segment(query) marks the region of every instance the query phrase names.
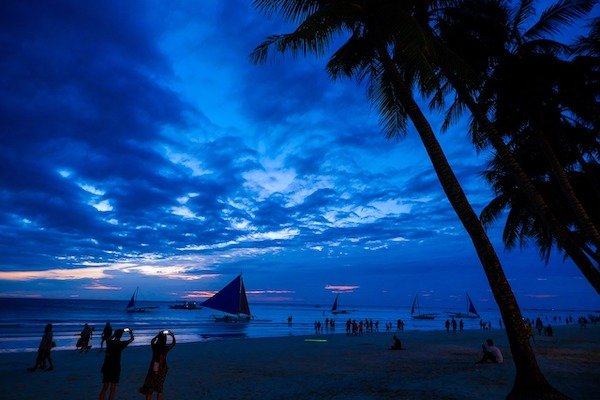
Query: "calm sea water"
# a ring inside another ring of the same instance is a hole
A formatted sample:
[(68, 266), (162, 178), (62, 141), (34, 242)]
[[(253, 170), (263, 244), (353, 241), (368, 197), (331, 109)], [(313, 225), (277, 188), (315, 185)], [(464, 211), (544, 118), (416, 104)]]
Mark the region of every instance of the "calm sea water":
[[(446, 311), (465, 311), (461, 310), (422, 310), (440, 313), (435, 320), (411, 320), (409, 308), (355, 306), (350, 314), (334, 316), (329, 313), (329, 306), (321, 306), (290, 304), (251, 304), (251, 310), (255, 318), (248, 323), (218, 323), (213, 321), (211, 316), (219, 313), (206, 308), (199, 310), (184, 310), (170, 309), (168, 302), (146, 302), (142, 305), (159, 307), (146, 313), (129, 313), (125, 312), (127, 301), (36, 299), (0, 299), (0, 352), (15, 352), (36, 351), (46, 322), (52, 323), (57, 349), (74, 349), (80, 331), (85, 323), (96, 328), (91, 344), (99, 349), (101, 331), (108, 320), (114, 329), (129, 327), (135, 332), (135, 340), (131, 345), (147, 345), (155, 334), (162, 329), (170, 329), (176, 334), (178, 342), (188, 342), (247, 337), (270, 337), (314, 334), (314, 321), (322, 322), (327, 318), (336, 318), (336, 329), (322, 330), (324, 335), (345, 332), (344, 322), (349, 318), (360, 320), (371, 319), (379, 322), (379, 331), (384, 332), (386, 323), (392, 323), (394, 331), (397, 319), (405, 321), (405, 330), (441, 330), (447, 317)], [(524, 316), (530, 318), (542, 317), (546, 321), (556, 325), (564, 323), (566, 315), (575, 317), (588, 314), (583, 311), (545, 311), (523, 310)], [(497, 310), (479, 310), (482, 320), (491, 322), (493, 328), (499, 328), (499, 314)], [(465, 319), (465, 329), (479, 329), (479, 319)], [(288, 316), (293, 316), (292, 324), (287, 323)]]

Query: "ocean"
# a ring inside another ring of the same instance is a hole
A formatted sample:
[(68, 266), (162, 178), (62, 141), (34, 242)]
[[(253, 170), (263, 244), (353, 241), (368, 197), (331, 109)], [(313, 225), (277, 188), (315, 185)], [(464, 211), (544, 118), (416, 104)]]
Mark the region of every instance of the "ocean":
[[(151, 339), (159, 330), (169, 329), (174, 332), (179, 343), (246, 338), (313, 335), (315, 321), (324, 322), (326, 318), (335, 318), (336, 329), (322, 329), (322, 334), (345, 333), (345, 323), (347, 319), (379, 321), (379, 332), (385, 332), (387, 323), (391, 323), (394, 332), (398, 318), (405, 322), (404, 330), (443, 330), (448, 311), (466, 311), (462, 310), (421, 310), (440, 314), (433, 320), (411, 320), (409, 307), (347, 306), (354, 310), (349, 314), (333, 315), (329, 312), (330, 306), (287, 304), (250, 304), (254, 319), (247, 323), (231, 323), (215, 322), (210, 316), (221, 314), (211, 309), (191, 310), (169, 309), (170, 302), (145, 302), (141, 305), (159, 307), (144, 313), (129, 313), (125, 311), (127, 301), (66, 299), (28, 299), (6, 298), (0, 300), (0, 353), (36, 351), (46, 323), (53, 323), (54, 339), (57, 345), (56, 350), (74, 349), (83, 325), (87, 323), (95, 329), (91, 343), (94, 349), (99, 349), (101, 332), (106, 322), (110, 322), (113, 329), (130, 327), (136, 336), (132, 345), (148, 345)], [(524, 317), (533, 318), (541, 317), (545, 324), (561, 325), (569, 314), (574, 318), (591, 313), (583, 311), (538, 310), (522, 310)], [(493, 328), (499, 328), (499, 311), (490, 310), (479, 310), (482, 320), (491, 322)], [(480, 329), (480, 319), (464, 319), (465, 329)], [(292, 316), (292, 324), (286, 321)]]

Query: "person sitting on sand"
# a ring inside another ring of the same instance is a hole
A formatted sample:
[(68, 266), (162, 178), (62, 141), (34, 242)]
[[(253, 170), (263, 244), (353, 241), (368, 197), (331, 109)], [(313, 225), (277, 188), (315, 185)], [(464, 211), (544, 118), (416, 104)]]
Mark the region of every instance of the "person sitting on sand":
[(503, 356), (499, 348), (495, 346), (492, 339), (488, 338), (484, 344), (482, 344), (483, 355), (480, 361), (476, 361), (477, 364), (486, 362), (499, 363), (503, 363)]
[[(161, 331), (151, 340), (152, 356), (150, 364), (143, 386), (138, 389), (138, 391), (146, 396), (146, 400), (151, 400), (153, 392), (157, 392), (157, 399), (162, 400), (163, 398), (163, 388), (168, 370), (166, 357), (168, 352), (175, 346), (176, 342), (174, 334), (170, 331)], [(171, 344), (167, 344), (167, 335), (171, 336), (172, 340)]]
[[(52, 324), (48, 323), (45, 327), (45, 329), (39, 345), (35, 363), (34, 367), (28, 368), (28, 371), (32, 372), (39, 368), (46, 371), (50, 371), (53, 370), (53, 363), (51, 357), (51, 349), (53, 346), (53, 341)], [(46, 360), (49, 364), (49, 368), (45, 368)]]
[[(102, 388), (99, 396), (99, 400), (104, 400), (110, 385), (109, 400), (115, 400), (116, 388), (120, 378), (121, 366), (121, 356), (122, 352), (134, 339), (133, 332), (128, 328), (125, 329), (117, 329), (115, 332), (113, 337), (106, 341), (106, 351), (103, 365), (102, 366), (101, 371), (103, 375)], [(124, 341), (120, 340), (125, 331), (129, 332), (129, 339)]]
[(392, 344), (389, 349), (392, 350), (402, 350), (402, 345), (400, 339), (395, 335), (394, 335), (392, 340)]

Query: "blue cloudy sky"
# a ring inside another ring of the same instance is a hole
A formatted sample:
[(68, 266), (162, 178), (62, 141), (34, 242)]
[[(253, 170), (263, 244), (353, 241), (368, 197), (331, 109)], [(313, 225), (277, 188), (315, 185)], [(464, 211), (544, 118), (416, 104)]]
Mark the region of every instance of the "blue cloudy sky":
[[(488, 285), (470, 242), (449, 205), (412, 127), (403, 140), (386, 140), (378, 125), (377, 112), (367, 103), (365, 86), (350, 80), (331, 81), (323, 70), (325, 59), (276, 56), (264, 65), (252, 65), (248, 55), (267, 35), (290, 31), (279, 19), (258, 14), (248, 1), (119, 1), (85, 2), (75, 1), (10, 1), (0, 4), (0, 203), (0, 297), (64, 297), (126, 299), (138, 285), (147, 299), (167, 300), (208, 295), (243, 271), (250, 300), (329, 304), (337, 290), (347, 292), (345, 303), (407, 306), (416, 292), (428, 296), (428, 305), (463, 305), (465, 290), (483, 307), (494, 307)], [(573, 265), (554, 254), (549, 265), (542, 264), (534, 247), (507, 251), (500, 242), (501, 224), (489, 230), (519, 302), (525, 307), (600, 307), (599, 298)], [(490, 154), (473, 152), (461, 122), (439, 138), (477, 213), (492, 196), (480, 175)], [(429, 117), (434, 127), (440, 127), (440, 117), (432, 112)]]

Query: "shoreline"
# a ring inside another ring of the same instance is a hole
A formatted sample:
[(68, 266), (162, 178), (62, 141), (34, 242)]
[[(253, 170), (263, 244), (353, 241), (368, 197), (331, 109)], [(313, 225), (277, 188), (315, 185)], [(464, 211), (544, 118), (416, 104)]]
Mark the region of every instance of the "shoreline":
[[(347, 336), (343, 333), (324, 335), (232, 339), (178, 344), (168, 356), (169, 370), (165, 385), (165, 398), (174, 399), (203, 398), (214, 399), (309, 399), (322, 398), (345, 399), (357, 398), (384, 399), (390, 398), (411, 399), (435, 398), (470, 399), (503, 399), (511, 389), (514, 378), (514, 366), (504, 331), (497, 330), (470, 330), (454, 334), (443, 331), (413, 331), (397, 333), (405, 349), (400, 351), (388, 350), (394, 332), (370, 333), (363, 336)], [(27, 373), (26, 368), (33, 365), (35, 353), (0, 353), (0, 379), (4, 386), (3, 399), (37, 399), (41, 397), (68, 399), (97, 398), (101, 385), (100, 369), (104, 355), (93, 348), (89, 353), (67, 350), (53, 352), (55, 371)], [(536, 336), (532, 344), (541, 370), (552, 385), (572, 398), (594, 398), (600, 389), (600, 326), (590, 325), (585, 329), (575, 326), (561, 326), (555, 328), (553, 337)], [(142, 399), (136, 389), (142, 384), (150, 357), (150, 347), (142, 346), (129, 347), (123, 352), (121, 380), (117, 390), (117, 399)], [(488, 337), (493, 338), (504, 354), (505, 362), (499, 365), (474, 363), (481, 357), (480, 344)]]

